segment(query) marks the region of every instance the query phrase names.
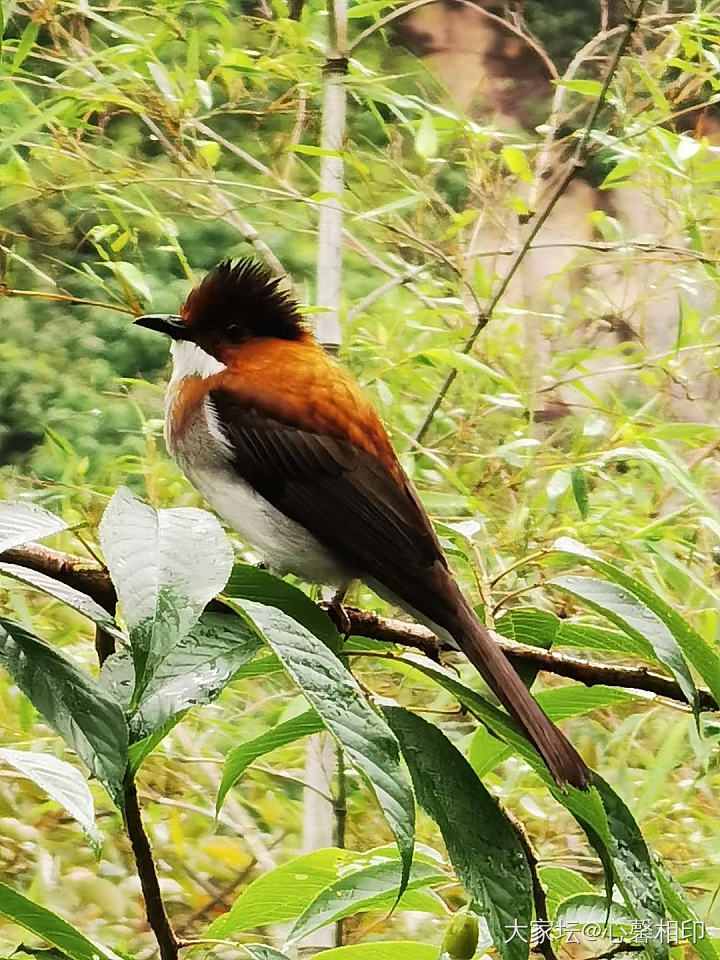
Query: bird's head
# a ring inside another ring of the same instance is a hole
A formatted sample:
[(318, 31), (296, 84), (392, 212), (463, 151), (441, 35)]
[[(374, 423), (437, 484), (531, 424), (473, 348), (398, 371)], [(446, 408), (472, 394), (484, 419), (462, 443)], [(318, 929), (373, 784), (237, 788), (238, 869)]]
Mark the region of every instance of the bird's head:
[(289, 294), (279, 287), (280, 280), (272, 275), (265, 266), (251, 259), (242, 259), (234, 267), (230, 261), (225, 261), (205, 277), (198, 287), (193, 289), (177, 315), (165, 314), (146, 315), (135, 319), (136, 324), (167, 335), (175, 342), (193, 344), (223, 364), (234, 347), (253, 339), (268, 338), (291, 340), (301, 340), (309, 336), (303, 324), (297, 305)]

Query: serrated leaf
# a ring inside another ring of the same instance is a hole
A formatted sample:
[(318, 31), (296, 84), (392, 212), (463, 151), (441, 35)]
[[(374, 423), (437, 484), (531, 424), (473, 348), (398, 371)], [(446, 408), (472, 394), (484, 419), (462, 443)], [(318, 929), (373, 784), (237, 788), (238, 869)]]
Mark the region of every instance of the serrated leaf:
[(325, 726), (342, 747), (351, 763), (358, 769), (372, 786), (384, 815), (394, 834), (404, 867), (404, 878), (409, 874), (414, 842), (415, 810), (413, 792), (406, 774), (401, 765), (398, 743), (387, 724), (367, 703), (354, 677), (320, 639), (280, 610), (251, 601), (228, 601), (243, 616), (250, 617), (275, 653), (322, 719)]
[[(668, 914), (671, 918), (681, 924), (692, 924), (695, 930), (703, 928), (702, 922), (696, 912), (688, 902), (683, 890), (663, 863), (656, 858), (655, 865), (655, 872)], [(715, 949), (710, 939), (703, 936), (691, 939), (693, 949), (702, 960), (718, 960), (719, 954)]]
[(62, 806), (81, 826), (95, 848), (99, 851), (100, 835), (95, 824), (94, 805), (92, 795), (86, 782), (81, 773), (72, 765), (49, 754), (0, 748), (0, 759), (31, 780), (53, 800)]
[(112, 616), (90, 597), (80, 591), (45, 574), (19, 565), (0, 562), (0, 574), (31, 586), (60, 601), (94, 622), (109, 634), (122, 641), (126, 640), (125, 636), (117, 626)]
[(263, 734), (236, 747), (226, 755), (216, 803), (216, 811), (219, 812), (228, 792), (239, 779), (250, 764), (257, 758), (295, 741), (323, 730), (325, 725), (315, 711), (308, 711), (271, 728)]
[(128, 736), (124, 714), (118, 703), (106, 695), (98, 683), (77, 668), (58, 651), (15, 623), (0, 617), (0, 662), (36, 709), (78, 755), (106, 788), (118, 807), (123, 807), (123, 781), (126, 767)]
[(197, 622), (206, 605), (225, 585), (232, 569), (232, 549), (217, 519), (206, 511), (190, 508), (158, 510), (137, 500), (127, 489), (121, 489), (115, 493), (104, 513), (99, 531), (102, 548), (129, 629), (135, 673), (133, 706), (137, 704), (159, 665)]
[(554, 545), (555, 550), (600, 572), (633, 594), (665, 624), (672, 634), (683, 653), (698, 671), (710, 689), (717, 702), (720, 703), (720, 659), (703, 638), (685, 619), (649, 587), (627, 574), (621, 569), (590, 552), (581, 544), (569, 538), (560, 538)]
[(60, 917), (43, 907), (31, 901), (0, 881), (0, 913), (57, 948), (66, 956), (74, 960), (121, 960), (114, 952), (89, 940), (81, 933)]
[(456, 873), (468, 893), (479, 905), (479, 911), (485, 919), (494, 943), (503, 960), (526, 960), (529, 945), (518, 938), (507, 941), (506, 927), (516, 922), (529, 926), (533, 909), (532, 879), (525, 851), (516, 827), (508, 819), (462, 755), (437, 727), (418, 716), (398, 707), (388, 707), (383, 711), (399, 741), (410, 770), (419, 803), (438, 825)]
[[(286, 941), (288, 945), (297, 943), (317, 929), (357, 913), (380, 908), (391, 909), (397, 900), (403, 865), (396, 859), (369, 866), (359, 870), (343, 871), (343, 876), (324, 889), (308, 906), (298, 919)], [(420, 861), (413, 861), (406, 890), (412, 890), (448, 881), (448, 876), (438, 870), (437, 866)]]
[(637, 597), (620, 585), (584, 576), (567, 575), (554, 578), (550, 583), (578, 598), (634, 638), (646, 641), (651, 645), (658, 660), (670, 669), (690, 704), (697, 704), (697, 690), (682, 653), (673, 635), (664, 622)]
[(36, 504), (22, 502), (2, 501), (0, 505), (0, 553), (20, 545), (30, 542), (43, 539), (66, 529), (68, 523)]

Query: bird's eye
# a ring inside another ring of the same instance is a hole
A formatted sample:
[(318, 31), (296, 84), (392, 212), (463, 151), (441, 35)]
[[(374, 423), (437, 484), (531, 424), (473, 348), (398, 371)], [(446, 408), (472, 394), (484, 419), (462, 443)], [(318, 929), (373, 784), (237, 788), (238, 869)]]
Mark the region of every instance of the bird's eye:
[(236, 323), (230, 323), (226, 328), (226, 335), (227, 339), (232, 340), (239, 340), (242, 334), (242, 330), (240, 325)]

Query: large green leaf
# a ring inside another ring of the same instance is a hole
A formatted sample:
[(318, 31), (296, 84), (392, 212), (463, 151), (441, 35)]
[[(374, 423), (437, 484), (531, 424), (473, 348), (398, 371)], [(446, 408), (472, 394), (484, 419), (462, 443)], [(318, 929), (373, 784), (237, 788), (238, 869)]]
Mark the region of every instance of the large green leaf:
[(614, 791), (599, 775), (594, 774), (594, 784), (600, 795), (607, 815), (611, 839), (611, 850), (616, 880), (632, 913), (638, 920), (647, 924), (656, 936), (646, 944), (650, 955), (657, 958), (668, 957), (668, 946), (658, 936), (659, 927), (665, 916), (665, 905), (655, 873), (653, 861), (639, 827), (628, 808)]
[(250, 617), (342, 748), (348, 758), (372, 785), (381, 808), (394, 834), (404, 865), (404, 879), (408, 877), (413, 851), (415, 816), (414, 797), (409, 780), (401, 765), (397, 740), (386, 723), (366, 701), (354, 677), (327, 646), (304, 627), (276, 608), (251, 601), (229, 601), (241, 615)]
[(402, 708), (388, 707), (383, 711), (401, 744), (403, 754), (410, 769), (419, 803), (438, 825), (457, 875), (485, 918), (493, 941), (503, 960), (525, 960), (528, 954), (527, 944), (517, 938), (507, 941), (506, 927), (515, 922), (529, 926), (533, 908), (532, 877), (522, 841), (516, 828), (506, 816), (465, 759), (439, 728)]
[(97, 682), (74, 666), (65, 656), (14, 622), (0, 618), (0, 662), (37, 710), (78, 755), (106, 788), (119, 808), (123, 805), (123, 781), (127, 757), (128, 735), (124, 714), (119, 704), (105, 693)]
[(122, 641), (126, 641), (124, 634), (119, 629), (112, 616), (90, 597), (80, 591), (61, 582), (43, 573), (19, 565), (0, 562), (0, 574), (33, 587), (62, 602), (100, 626), (104, 631)]
[(315, 711), (311, 710), (273, 727), (261, 735), (240, 745), (229, 752), (226, 756), (216, 803), (216, 811), (220, 810), (228, 792), (255, 759), (299, 739), (324, 730), (323, 722)]
[[(377, 909), (391, 909), (397, 900), (402, 873), (402, 864), (396, 859), (387, 859), (356, 871), (343, 871), (343, 876), (325, 888), (305, 910), (294, 925), (287, 943), (296, 943), (314, 931), (329, 924), (362, 911)], [(412, 865), (406, 890), (411, 890), (447, 881), (448, 877), (435, 865), (416, 860)]]
[(641, 600), (623, 586), (589, 577), (566, 575), (552, 579), (551, 583), (583, 601), (592, 609), (604, 616), (632, 637), (642, 639), (651, 644), (657, 658), (671, 670), (689, 703), (697, 704), (697, 691), (691, 674), (682, 652), (673, 635), (664, 622)]
[(113, 951), (90, 941), (77, 930), (56, 914), (37, 904), (0, 882), (0, 912), (14, 922), (51, 944), (72, 960), (121, 960)]
[(81, 773), (70, 764), (50, 754), (0, 748), (0, 762), (5, 762), (40, 787), (53, 800), (58, 803), (80, 824), (96, 850), (100, 849), (100, 836), (95, 823), (94, 805), (92, 795), (86, 782)]
[(531, 645), (540, 646), (545, 648), (563, 646), (577, 647), (584, 649), (606, 650), (634, 656), (652, 658), (654, 654), (652, 646), (644, 640), (638, 640), (630, 637), (624, 632), (559, 618), (552, 612), (530, 607), (519, 607), (508, 610), (495, 624), (497, 632), (506, 637)]
[(360, 869), (371, 864), (378, 855), (376, 851), (361, 853), (335, 848), (325, 848), (296, 858), (257, 878), (241, 894), (228, 912), (215, 919), (206, 930), (204, 936), (211, 938), (224, 938), (233, 933), (252, 929), (256, 927), (293, 920), (299, 917), (322, 891), (339, 878), (342, 872), (353, 867)]
[(232, 567), (232, 549), (216, 518), (207, 512), (191, 508), (158, 510), (137, 500), (127, 489), (116, 491), (107, 507), (100, 526), (100, 540), (130, 634), (135, 672), (134, 706), (138, 702), (158, 666), (172, 649), (194, 626), (208, 602), (225, 586)]
[(0, 505), (0, 553), (28, 542), (39, 540), (66, 529), (67, 525), (65, 521), (39, 506), (28, 502), (22, 502), (2, 501)]
[(454, 675), (423, 657), (408, 654), (402, 659), (442, 686), (455, 696), (458, 700), (532, 767), (558, 801), (564, 805), (580, 823), (603, 863), (608, 887), (612, 882), (614, 874), (610, 833), (607, 817), (597, 790), (591, 787), (588, 791), (581, 791), (569, 785), (564, 792), (559, 789), (550, 775), (541, 757), (514, 721), (505, 713), (488, 702), (485, 697), (458, 681)]
[(578, 894), (593, 894), (594, 890), (590, 883), (582, 876), (566, 868), (551, 866), (538, 869), (538, 876), (546, 892), (546, 901), (548, 916), (553, 919), (559, 905), (568, 898)]
[(569, 538), (562, 538), (553, 545), (557, 551), (598, 571), (633, 594), (667, 626), (686, 657), (698, 671), (710, 689), (717, 702), (720, 703), (720, 658), (697, 631), (675, 610), (654, 591), (645, 584), (628, 575), (625, 571), (590, 552), (581, 544)]
[(337, 652), (341, 646), (341, 638), (327, 615), (299, 588), (257, 567), (246, 564), (235, 564), (223, 593), (229, 597), (240, 600), (249, 600), (277, 608), (305, 627), (331, 649)]

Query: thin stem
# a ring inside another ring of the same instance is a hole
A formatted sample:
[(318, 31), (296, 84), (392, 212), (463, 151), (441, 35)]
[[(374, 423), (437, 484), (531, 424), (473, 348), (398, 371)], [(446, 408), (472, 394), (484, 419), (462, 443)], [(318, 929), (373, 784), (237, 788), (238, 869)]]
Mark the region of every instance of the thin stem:
[[(336, 746), (336, 791), (333, 799), (334, 825), (334, 846), (341, 849), (345, 849), (345, 839), (347, 816), (347, 788), (345, 764), (342, 747)], [(343, 945), (343, 920), (335, 922), (335, 946), (339, 947)]]
[(179, 944), (170, 925), (162, 898), (159, 881), (148, 838), (143, 827), (136, 787), (133, 777), (129, 777), (126, 782), (124, 795), (125, 803), (125, 825), (131, 843), (145, 903), (147, 920), (156, 938), (160, 952), (161, 960), (177, 960)]
[(25, 297), (57, 302), (64, 302), (69, 304), (91, 306), (108, 309), (127, 314), (134, 315), (134, 311), (125, 306), (62, 294), (39, 291), (11, 289), (0, 284), (0, 296), (11, 297)]
[[(630, 41), (638, 22), (645, 0), (640, 0), (636, 13), (628, 21), (607, 73), (601, 90), (574, 155), (564, 174), (541, 213), (536, 217), (526, 239), (501, 282), (486, 311), (480, 315), (470, 335), (461, 349), (461, 353), (469, 353), (480, 335), (492, 318), (495, 310), (525, 258), (534, 240), (550, 216), (557, 203), (578, 171), (583, 166), (587, 153), (591, 135), (613, 78), (617, 70), (620, 60)], [(416, 442), (421, 442), (457, 376), (457, 368), (452, 368), (448, 374), (415, 436)]]

